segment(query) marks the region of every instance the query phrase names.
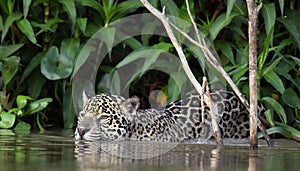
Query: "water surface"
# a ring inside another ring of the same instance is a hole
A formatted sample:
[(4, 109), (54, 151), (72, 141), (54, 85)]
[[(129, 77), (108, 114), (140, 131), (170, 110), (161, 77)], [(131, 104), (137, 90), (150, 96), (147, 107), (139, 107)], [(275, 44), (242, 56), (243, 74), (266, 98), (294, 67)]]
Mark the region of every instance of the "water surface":
[(221, 150), (216, 150), (212, 140), (199, 143), (186, 143), (182, 144), (149, 142), (136, 142), (132, 141), (114, 142), (97, 142), (75, 141), (72, 136), (73, 132), (72, 130), (49, 131), (42, 134), (38, 133), (15, 133), (9, 130), (0, 130), (0, 171), (7, 171), (11, 170), (18, 171), (31, 170), (36, 171), (41, 170), (45, 171), (52, 170), (58, 171), (63, 170), (93, 171), (100, 170), (128, 170), (129, 171), (166, 170), (174, 171), (209, 170), (299, 170), (300, 166), (300, 144), (287, 140), (275, 140), (275, 147), (271, 148), (267, 147), (265, 141), (259, 141), (260, 145), (258, 151), (248, 151), (248, 141), (237, 141), (235, 140), (225, 141), (225, 148)]

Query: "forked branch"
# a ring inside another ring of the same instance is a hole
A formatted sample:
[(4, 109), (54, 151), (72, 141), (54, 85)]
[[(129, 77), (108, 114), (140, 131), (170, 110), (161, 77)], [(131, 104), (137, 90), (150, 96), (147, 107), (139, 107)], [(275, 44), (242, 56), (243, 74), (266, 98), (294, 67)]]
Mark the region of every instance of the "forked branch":
[[(170, 39), (176, 50), (181, 61), (183, 68), (189, 79), (195, 88), (198, 93), (201, 94), (203, 88), (198, 82), (191, 71), (189, 67), (185, 56), (182, 49), (177, 40), (171, 28), (171, 26), (177, 31), (185, 37), (192, 43), (201, 49), (204, 55), (206, 60), (224, 77), (231, 87), (234, 92), (250, 113), (250, 108), (248, 103), (246, 99), (242, 95), (238, 88), (228, 74), (221, 65), (210, 48), (207, 45), (204, 38), (201, 38), (196, 25), (190, 12), (188, 0), (186, 0), (187, 7), (188, 13), (192, 22), (197, 37), (197, 41), (192, 38), (184, 32), (171, 22), (168, 19), (164, 14), (160, 12), (156, 9), (146, 0), (141, 0), (142, 4), (155, 16), (162, 22)], [(254, 119), (250, 117), (250, 123), (253, 122), (258, 125), (262, 132), (270, 147), (274, 145), (272, 141), (267, 134), (264, 127), (258, 119)], [(217, 134), (219, 127), (213, 127), (213, 131)], [(216, 139), (218, 145), (222, 146), (222, 140)], [(203, 98), (206, 102), (210, 100), (206, 94)], [(212, 119), (216, 116), (216, 110), (213, 114)], [(214, 104), (212, 104), (211, 109), (215, 108)], [(221, 137), (220, 135), (214, 137)]]
[[(168, 19), (164, 14), (160, 12), (156, 9), (146, 0), (141, 0), (142, 4), (155, 16), (162, 22), (170, 39), (176, 50), (180, 59), (184, 70), (192, 84), (195, 88), (198, 93), (201, 94), (202, 90), (202, 88), (190, 69), (184, 53), (183, 52), (182, 48), (179, 44), (171, 28), (170, 23)], [(222, 139), (219, 139), (219, 140), (216, 138), (217, 146), (221, 148), (223, 145)], [(214, 133), (220, 133), (219, 127), (214, 127), (213, 125), (213, 129)], [(216, 117), (215, 116), (217, 116), (216, 110), (212, 110), (214, 116), (210, 116), (213, 121)], [(208, 98), (205, 94), (204, 96), (204, 100), (208, 102)], [(211, 109), (215, 109), (215, 105), (213, 102), (212, 106), (213, 105)], [(217, 136), (217, 137), (221, 137), (221, 135)]]

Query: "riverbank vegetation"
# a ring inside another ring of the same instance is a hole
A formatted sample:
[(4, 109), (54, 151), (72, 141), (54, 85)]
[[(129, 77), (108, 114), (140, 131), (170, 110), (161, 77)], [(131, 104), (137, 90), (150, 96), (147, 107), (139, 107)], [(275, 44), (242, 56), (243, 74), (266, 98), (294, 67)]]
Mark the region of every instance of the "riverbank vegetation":
[[(80, 52), (84, 45), (98, 30), (108, 27), (110, 23), (131, 15), (149, 13), (138, 0), (119, 1), (109, 0), (50, 0), (25, 0), (21, 1), (9, 0), (2, 0), (0, 4), (0, 31), (1, 35), (0, 54), (0, 97), (1, 101), (0, 114), (0, 128), (11, 129), (37, 129), (42, 130), (57, 127), (72, 128), (75, 123), (75, 117), (72, 100), (72, 76), (76, 70)], [(258, 23), (258, 89), (259, 99), (269, 110), (264, 114), (272, 128), (267, 129), (270, 134), (276, 133), (287, 138), (300, 138), (300, 41), (300, 4), (295, 0), (282, 1), (284, 0), (272, 1), (264, 0)], [(202, 33), (214, 47), (224, 68), (242, 92), (248, 95), (249, 91), (248, 69), (247, 8), (246, 2), (242, 0), (199, 0), (190, 2), (191, 12)], [(96, 87), (96, 92), (104, 92), (110, 89), (109, 79), (116, 68), (142, 57), (140, 52), (153, 49), (161, 50), (159, 54), (151, 54), (132, 79), (127, 83), (130, 87), (130, 94), (146, 97), (155, 90), (160, 90), (163, 94), (151, 96), (151, 100), (162, 104), (175, 99), (180, 95), (180, 91), (176, 85), (187, 80), (180, 80), (181, 76), (175, 81), (167, 75), (159, 71), (151, 71), (151, 64), (155, 63), (158, 55), (163, 52), (176, 54), (172, 45), (166, 37), (159, 35), (142, 35), (127, 39), (116, 45), (101, 64), (97, 78)], [(184, 1), (174, 0), (151, 0), (152, 4), (167, 14), (190, 22)], [(191, 68), (200, 81), (207, 71), (203, 69), (203, 60), (196, 55), (196, 51), (187, 47), (183, 46)], [(114, 32), (106, 31), (106, 42), (113, 41)], [(153, 29), (158, 26), (148, 24), (147, 29)], [(147, 107), (148, 103), (144, 103), (142, 107)], [(181, 43), (185, 42), (183, 37)]]

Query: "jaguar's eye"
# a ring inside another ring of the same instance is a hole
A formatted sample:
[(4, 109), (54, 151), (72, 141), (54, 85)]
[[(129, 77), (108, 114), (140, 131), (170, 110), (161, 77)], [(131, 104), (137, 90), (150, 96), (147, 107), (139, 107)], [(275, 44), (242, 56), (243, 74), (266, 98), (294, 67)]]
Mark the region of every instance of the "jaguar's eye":
[(78, 119), (80, 120), (84, 117), (85, 113), (82, 111), (80, 111), (78, 115)]
[(101, 116), (97, 118), (100, 120), (105, 120), (111, 118), (109, 116), (105, 115), (101, 115)]

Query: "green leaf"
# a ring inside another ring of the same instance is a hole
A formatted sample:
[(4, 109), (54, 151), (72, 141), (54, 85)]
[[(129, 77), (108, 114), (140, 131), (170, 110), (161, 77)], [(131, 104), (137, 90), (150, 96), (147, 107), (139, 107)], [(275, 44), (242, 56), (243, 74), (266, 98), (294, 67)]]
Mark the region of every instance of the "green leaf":
[(56, 80), (66, 78), (72, 73), (73, 65), (73, 63), (71, 59), (70, 59), (64, 54), (63, 53), (59, 54), (58, 49), (57, 47), (53, 46), (48, 49), (48, 50), (41, 62), (41, 71), (44, 76), (50, 80)]
[(158, 57), (159, 57), (161, 53), (166, 52), (168, 52), (171, 47), (172, 47), (174, 46), (170, 43), (160, 42), (162, 43), (157, 44), (153, 46), (152, 45), (152, 49), (155, 51), (151, 51), (154, 53), (149, 52), (151, 53), (148, 53), (152, 55), (147, 55), (149, 56), (145, 58), (145, 60), (144, 64), (142, 68), (142, 74), (141, 72), (142, 76), (146, 71), (148, 71), (151, 65), (156, 62)]
[(13, 10), (15, 6), (15, 1), (11, 0), (9, 0), (7, 1), (7, 5), (9, 12), (9, 14), (12, 14)]
[(71, 21), (72, 25), (72, 32), (74, 31), (76, 19), (76, 10), (74, 0), (59, 0), (57, 1), (63, 5), (63, 8), (66, 13), (67, 11), (68, 16)]
[(8, 112), (2, 111), (0, 114), (0, 128), (8, 129), (12, 127), (14, 124), (16, 119), (16, 115), (12, 114)]
[(120, 82), (120, 78), (118, 72), (111, 71), (110, 73), (105, 73), (101, 78), (101, 80), (97, 86), (98, 92), (108, 92), (112, 94), (120, 94), (121, 92)]
[[(264, 19), (264, 21), (266, 33), (271, 34), (273, 38), (273, 31), (271, 33), (270, 31), (274, 26), (275, 25), (276, 15), (275, 7), (274, 3), (267, 3), (269, 4), (264, 4), (262, 10), (262, 15)], [(272, 37), (271, 40), (271, 47), (272, 45), (273, 39)]]
[(174, 1), (166, 0), (160, 0), (161, 6), (166, 8), (165, 10), (165, 14), (172, 16), (179, 17), (179, 11), (180, 11), (175, 2)]
[(276, 60), (271, 63), (272, 64), (267, 67), (263, 68), (262, 76), (263, 76), (268, 73), (273, 71), (274, 69), (284, 57), (285, 56), (282, 56), (276, 59)]
[(237, 36), (241, 36), (242, 38), (247, 39), (245, 35), (245, 34), (240, 26), (235, 24), (234, 24), (227, 26), (227, 27), (234, 32)]
[(31, 2), (33, 0), (23, 0), (23, 9), (24, 19), (28, 18), (27, 17), (27, 16)]
[(300, 100), (297, 94), (292, 88), (289, 88), (285, 90), (282, 97), (284, 102), (291, 107), (298, 108), (300, 108)]
[(99, 13), (104, 20), (105, 17), (104, 12), (102, 6), (97, 1), (93, 0), (74, 0), (77, 2), (81, 4), (82, 6), (86, 6), (94, 9), (99, 12)]
[(226, 18), (226, 14), (224, 13), (220, 15), (213, 24), (211, 28), (210, 29), (210, 39), (211, 41), (215, 40), (215, 39), (219, 33), (225, 26), (229, 25), (234, 17), (238, 16), (238, 14), (231, 14), (229, 18)]
[(279, 126), (290, 132), (292, 135), (297, 137), (300, 138), (300, 131), (290, 126), (283, 123), (275, 122), (275, 125)]
[(49, 103), (52, 102), (52, 98), (42, 98), (44, 99), (40, 99), (32, 102), (27, 105), (24, 112), (24, 115), (29, 115), (34, 114), (46, 108)]
[[(93, 54), (96, 50), (99, 51), (101, 51), (98, 49), (101, 49), (102, 45), (102, 43), (99, 43), (98, 40), (92, 39), (90, 39), (81, 50), (77, 57), (76, 62), (74, 68), (73, 74), (72, 74), (71, 78), (75, 78), (74, 77), (81, 68), (85, 63)], [(95, 47), (94, 48), (93, 43), (95, 43), (99, 44), (100, 47)]]
[[(145, 24), (142, 29), (141, 31), (142, 33), (141, 41), (142, 39), (142, 44), (145, 46), (149, 45), (150, 38), (153, 37), (154, 34), (156, 29), (162, 24), (158, 22), (147, 22), (149, 23), (145, 23)], [(147, 20), (147, 19), (148, 18), (144, 19)]]
[(1, 41), (2, 43), (10, 27), (12, 26), (13, 22), (14, 22), (21, 19), (23, 14), (19, 12), (15, 12), (10, 15), (8, 17), (5, 22), (2, 33)]
[(289, 32), (291, 36), (292, 36), (294, 40), (297, 44), (298, 49), (300, 49), (300, 35), (296, 26), (294, 22), (288, 18), (277, 18), (278, 21), (282, 23)]
[(144, 7), (140, 1), (132, 0), (127, 0), (123, 2), (121, 2), (118, 4), (117, 5), (116, 10), (114, 14), (110, 20), (110, 21), (114, 21), (120, 19), (126, 15), (127, 14), (133, 12), (138, 8), (140, 7)]
[(45, 53), (47, 52), (43, 51), (39, 53), (35, 56), (33, 57), (32, 58), (30, 62), (27, 66), (23, 72), (20, 82), (21, 83), (23, 82), (25, 78), (26, 78), (30, 75), (32, 71), (40, 65), (42, 59), (45, 55)]
[(226, 0), (227, 5), (226, 18), (227, 19), (228, 19), (230, 15), (236, 0)]
[(178, 99), (178, 95), (180, 95), (182, 86), (187, 82), (187, 78), (184, 72), (176, 72), (178, 73), (173, 73), (170, 75), (170, 79), (168, 81), (168, 101), (170, 101), (170, 102), (175, 100)]
[(283, 17), (284, 13), (284, 0), (279, 0), (279, 4), (281, 13), (281, 17)]
[[(42, 90), (42, 89), (46, 82), (46, 78), (41, 74), (40, 70), (34, 70), (29, 76), (27, 80), (26, 78), (26, 81), (28, 85), (27, 91), (30, 96), (31, 97), (35, 99), (39, 96)], [(38, 80), (40, 81), (35, 81)]]
[(6, 1), (0, 1), (0, 3), (1, 11), (5, 13), (3, 14), (9, 15), (9, 11), (7, 6)]
[(38, 35), (42, 33), (47, 31), (54, 32), (56, 31), (58, 24), (59, 23), (65, 22), (65, 21), (59, 18), (52, 18), (48, 20), (46, 24), (43, 24), (32, 21), (31, 23), (33, 27), (39, 27), (41, 30), (35, 35)]
[(37, 113), (36, 118), (36, 122), (38, 127), (40, 131), (40, 132), (44, 132), (45, 130), (43, 126), (40, 121), (40, 115), (43, 115), (39, 113)]
[(231, 46), (230, 45), (228, 42), (221, 41), (217, 41), (215, 44), (216, 47), (221, 50), (221, 51), (227, 58), (232, 64), (235, 64), (235, 61)]
[(8, 84), (12, 79), (18, 70), (19, 67), (20, 57), (14, 56), (7, 58), (4, 63), (3, 66), (2, 74), (2, 78), (6, 87)]
[(116, 28), (109, 27), (105, 27), (104, 29), (103, 27), (99, 33), (99, 37), (100, 35), (99, 39), (103, 41), (104, 42), (105, 42), (107, 49), (108, 53), (109, 51), (109, 56), (111, 56), (110, 53), (111, 53), (111, 49), (112, 49), (115, 37), (116, 32)]
[(0, 30), (1, 32), (4, 28), (2, 16), (0, 14)]
[[(159, 55), (159, 54), (163, 52), (159, 50), (149, 49), (142, 48), (134, 51), (128, 55), (120, 62), (118, 64), (116, 67), (116, 68), (120, 68), (138, 59), (146, 58), (144, 59), (151, 63), (148, 63), (144, 62), (143, 71), (147, 70), (148, 67), (154, 62), (155, 62)], [(150, 56), (148, 55), (151, 54)]]
[(287, 70), (284, 68), (277, 67), (273, 69), (279, 74), (277, 75), (280, 75), (284, 77), (284, 78), (288, 80), (298, 88), (298, 91), (300, 91), (300, 82), (299, 78), (294, 78), (289, 74), (289, 70)]
[(81, 31), (85, 34), (87, 22), (87, 18), (78, 18), (77, 17), (76, 22), (78, 25)]
[(270, 122), (271, 126), (274, 126), (275, 125), (273, 120), (274, 120), (271, 113), (270, 109), (269, 109), (264, 113), (266, 118), (269, 124)]
[(75, 113), (73, 105), (72, 96), (72, 88), (70, 87), (68, 87), (63, 98), (63, 116), (64, 124), (64, 128), (68, 129), (73, 128), (75, 120)]
[(111, 94), (120, 94), (121, 92), (121, 85), (120, 87), (121, 83), (121, 79), (119, 74), (117, 73), (119, 72), (115, 72), (113, 75), (111, 83), (112, 83), (110, 86), (111, 92), (110, 90)]
[(298, 57), (290, 56), (296, 64), (300, 67), (300, 59)]
[(283, 94), (283, 93), (285, 90), (285, 88), (282, 81), (278, 75), (273, 71), (271, 71), (269, 72), (264, 74), (263, 76), (267, 82), (269, 82), (276, 90), (282, 94)]
[(17, 21), (17, 24), (19, 28), (26, 36), (32, 43), (39, 46), (37, 43), (36, 37), (35, 37), (33, 29), (30, 23), (27, 19), (22, 19), (24, 20)]
[(16, 102), (17, 102), (18, 109), (20, 109), (24, 108), (27, 104), (27, 100), (33, 100), (31, 97), (22, 95), (18, 95), (17, 98)]
[[(158, 44), (151, 47), (143, 47), (139, 49), (132, 52), (128, 55), (120, 62), (118, 64), (116, 67), (117, 69), (122, 67), (130, 63), (139, 59), (143, 59), (144, 57), (145, 61), (141, 64), (144, 66), (138, 68), (136, 72), (132, 75), (130, 80), (127, 82), (126, 87), (130, 85), (131, 82), (139, 77), (140, 77), (151, 68), (152, 65), (156, 63), (157, 60), (161, 53), (166, 52), (168, 51), (170, 47), (173, 47), (173, 45), (169, 43), (166, 43), (162, 42)], [(140, 64), (139, 62), (136, 64)]]
[(0, 49), (0, 60), (4, 60), (5, 59), (9, 56), (14, 53), (21, 48), (24, 44), (15, 44), (11, 45), (4, 45), (2, 46), (1, 44)]
[(261, 100), (265, 102), (269, 107), (270, 105), (270, 108), (274, 110), (278, 115), (282, 122), (286, 124), (287, 120), (286, 114), (283, 108), (280, 103), (273, 99), (274, 98), (268, 97), (263, 97)]
[(63, 54), (69, 58), (70, 60), (74, 61), (76, 57), (77, 53), (80, 49), (80, 40), (75, 38), (71, 38), (69, 39), (65, 39), (62, 41), (60, 49), (60, 53)]
[(30, 133), (31, 125), (19, 119), (18, 118), (18, 122), (15, 128), (14, 127), (14, 131), (18, 131), (17, 132), (21, 131), (23, 134), (24, 131)]
[[(247, 15), (247, 5), (245, 1), (243, 0), (235, 0), (233, 11), (243, 16), (248, 16)], [(248, 17), (244, 17), (246, 18)]]
[[(159, 56), (161, 52), (166, 52), (174, 45), (167, 43), (162, 42), (158, 44), (151, 47), (142, 47), (139, 49), (134, 51), (128, 55), (120, 62), (119, 61), (118, 65), (115, 67), (118, 68), (122, 67), (138, 59), (145, 58), (145, 60), (143, 70), (147, 70), (148, 67), (153, 63), (154, 63)], [(152, 55), (149, 55), (150, 54)]]
[(193, 54), (198, 61), (199, 65), (201, 66), (202, 72), (205, 72), (206, 66), (207, 68), (205, 61), (205, 57), (202, 50), (197, 46), (191, 45), (193, 46), (190, 46), (188, 50)]
[(139, 49), (142, 45), (138, 40), (133, 37), (132, 37), (130, 38), (129, 38), (123, 41), (122, 43), (129, 46), (131, 49), (135, 50)]
[(265, 39), (263, 51), (259, 54), (258, 59), (258, 71), (257, 71), (259, 76), (261, 76), (261, 75), (263, 68), (264, 65), (269, 53), (269, 49), (271, 41), (272, 35), (274, 28), (273, 26), (268, 34), (266, 39)]
[[(292, 137), (292, 133), (285, 129), (281, 127), (273, 127), (271, 128), (270, 128), (266, 130), (268, 134), (268, 135), (278, 133), (282, 135), (288, 139), (291, 139)], [(259, 133), (258, 134), (258, 138), (263, 138), (263, 134), (261, 132)]]
[(248, 68), (248, 64), (243, 64), (245, 65), (238, 66), (236, 69), (229, 73), (229, 75), (231, 75), (234, 82), (237, 82), (241, 77), (245, 75), (245, 73), (249, 70)]

